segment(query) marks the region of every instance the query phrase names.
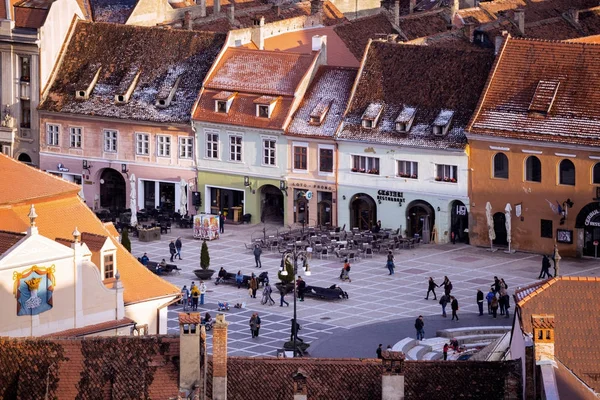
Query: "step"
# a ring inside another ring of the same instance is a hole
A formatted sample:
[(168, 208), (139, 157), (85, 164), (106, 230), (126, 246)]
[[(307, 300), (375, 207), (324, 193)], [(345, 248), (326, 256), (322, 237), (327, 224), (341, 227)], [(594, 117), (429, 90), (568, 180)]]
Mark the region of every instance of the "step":
[(442, 351), (444, 344), (449, 342), (448, 338), (434, 337), (430, 338), (428, 338), (421, 341), (420, 344), (425, 345), (430, 345), (433, 350), (437, 350)]
[(398, 342), (392, 347), (392, 351), (397, 351), (402, 352), (406, 354), (411, 348), (418, 344), (418, 340), (407, 337)]
[(480, 326), (478, 327), (468, 327), (454, 328), (439, 330), (436, 332), (437, 336), (442, 337), (451, 338), (462, 335), (491, 334), (491, 333), (502, 334), (512, 330), (512, 326)]
[(405, 353), (407, 361), (408, 360), (421, 360), (423, 356), (427, 353), (431, 351), (431, 347), (429, 346), (424, 346), (419, 344), (411, 348), (408, 352), (409, 353)]
[(480, 348), (480, 349), (484, 348), (494, 341), (492, 340), (488, 341), (484, 341), (471, 343), (465, 344), (463, 345), (465, 349), (475, 349)]
[(500, 333), (496, 334), (484, 334), (474, 335), (454, 336), (460, 345), (463, 345), (485, 341), (489, 343), (503, 336), (505, 333)]
[(425, 354), (424, 354), (421, 360), (430, 360), (430, 361), (443, 359), (443, 352), (435, 351), (431, 351)]

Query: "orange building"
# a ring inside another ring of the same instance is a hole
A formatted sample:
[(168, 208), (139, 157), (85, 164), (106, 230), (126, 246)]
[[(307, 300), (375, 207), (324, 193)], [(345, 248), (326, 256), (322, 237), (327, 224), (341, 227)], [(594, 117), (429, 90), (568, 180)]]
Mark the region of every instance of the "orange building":
[[(516, 39), (509, 36), (501, 48), (488, 82), (469, 127), (471, 181), (470, 186), (471, 209), (470, 232), (471, 243), (478, 245), (490, 245), (490, 236), (494, 237), (493, 244), (500, 246), (510, 245), (517, 250), (551, 253), (556, 242), (560, 254), (574, 256), (596, 256), (600, 237), (600, 110), (598, 106), (600, 102), (600, 45), (587, 43), (569, 43)], [(493, 231), (488, 223), (488, 214), (493, 220)], [(488, 202), (492, 211), (485, 212)]]

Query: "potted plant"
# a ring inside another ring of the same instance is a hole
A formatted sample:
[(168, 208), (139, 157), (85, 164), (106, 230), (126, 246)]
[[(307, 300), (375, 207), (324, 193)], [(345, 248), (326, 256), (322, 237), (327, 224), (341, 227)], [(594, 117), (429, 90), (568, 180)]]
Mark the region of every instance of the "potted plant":
[(435, 181), (440, 181), (443, 179), (441, 177), (437, 176), (436, 178), (435, 176)]
[(131, 242), (129, 238), (129, 233), (127, 228), (124, 228), (122, 232), (121, 243), (123, 246), (124, 247), (131, 253)]
[(207, 244), (206, 240), (203, 240), (200, 256), (200, 265), (201, 269), (194, 270), (194, 274), (199, 278), (197, 279), (206, 280), (210, 280), (215, 272), (215, 270), (209, 269), (210, 263), (210, 258)]
[(294, 289), (294, 270), (293, 265), (290, 259), (286, 257), (284, 262), (285, 270), (287, 271), (287, 275), (282, 275), (281, 271), (278, 272), (278, 277), (280, 280), (280, 282), (275, 284), (276, 288), (280, 291), (283, 287), (285, 293), (291, 293)]

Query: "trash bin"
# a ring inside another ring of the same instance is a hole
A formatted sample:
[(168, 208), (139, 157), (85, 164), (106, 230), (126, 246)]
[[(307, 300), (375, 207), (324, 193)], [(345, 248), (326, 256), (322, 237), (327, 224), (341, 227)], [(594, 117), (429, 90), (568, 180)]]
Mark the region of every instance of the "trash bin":
[(247, 223), (250, 224), (251, 222), (251, 215), (249, 212), (248, 214), (244, 214), (242, 220), (243, 218), (243, 223)]

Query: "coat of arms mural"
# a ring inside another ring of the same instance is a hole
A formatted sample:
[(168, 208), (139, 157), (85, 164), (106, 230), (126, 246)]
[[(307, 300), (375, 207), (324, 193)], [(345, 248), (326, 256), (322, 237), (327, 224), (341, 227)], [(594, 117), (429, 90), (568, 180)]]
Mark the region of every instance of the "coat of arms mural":
[(53, 306), (53, 294), (55, 283), (55, 266), (45, 267), (40, 267), (36, 265), (22, 272), (13, 272), (14, 288), (13, 292), (17, 300), (17, 316), (28, 315), (36, 315), (50, 310)]

